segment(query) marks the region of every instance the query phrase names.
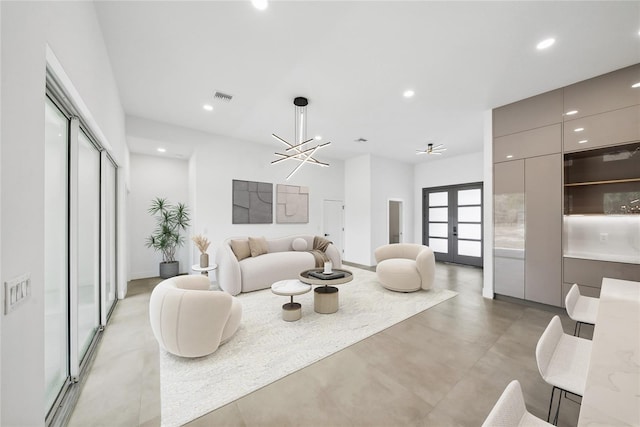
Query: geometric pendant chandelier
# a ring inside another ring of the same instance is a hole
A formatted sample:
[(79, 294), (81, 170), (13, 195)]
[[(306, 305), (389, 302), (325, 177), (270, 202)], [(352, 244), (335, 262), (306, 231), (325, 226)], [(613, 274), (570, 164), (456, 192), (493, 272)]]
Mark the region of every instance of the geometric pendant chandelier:
[(304, 97), (296, 97), (293, 102), (295, 107), (295, 137), (296, 143), (292, 144), (275, 134), (271, 135), (276, 139), (281, 142), (287, 147), (284, 153), (275, 152), (279, 158), (270, 163), (275, 164), (289, 160), (293, 160), (299, 163), (286, 178), (288, 181), (304, 164), (311, 164), (323, 167), (329, 167), (328, 163), (321, 162), (313, 157), (318, 150), (331, 144), (331, 142), (320, 144), (312, 147), (306, 145), (315, 139), (306, 139), (306, 127), (307, 117), (306, 108), (308, 104), (308, 99)]

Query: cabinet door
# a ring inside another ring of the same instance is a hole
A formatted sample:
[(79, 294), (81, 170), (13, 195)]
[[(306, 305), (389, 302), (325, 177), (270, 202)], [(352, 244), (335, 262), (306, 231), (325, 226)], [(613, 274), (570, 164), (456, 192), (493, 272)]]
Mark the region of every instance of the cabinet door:
[(526, 221), (525, 233), (526, 237), (525, 246), (525, 299), (555, 306), (561, 306), (562, 264), (562, 244), (561, 240), (562, 232), (562, 159), (560, 154), (554, 154), (525, 160), (525, 199)]
[(632, 66), (603, 75), (568, 86), (564, 88), (564, 96), (565, 112), (575, 111), (575, 113), (565, 116), (565, 120), (569, 120), (619, 109), (640, 104), (640, 88), (631, 87), (636, 83), (640, 82), (640, 63)]
[[(593, 148), (613, 145), (640, 140), (640, 106), (632, 106), (627, 108), (599, 114), (565, 122), (564, 127), (564, 151), (588, 150)], [(640, 92), (640, 88), (636, 89)]]
[(493, 110), (493, 136), (498, 137), (562, 122), (563, 104), (563, 89), (558, 89), (497, 108)]
[(549, 154), (560, 153), (562, 146), (562, 128), (561, 124), (556, 124), (495, 138), (493, 148), (493, 157), (495, 163), (544, 155)]
[(525, 295), (524, 290), (525, 211), (524, 194), (525, 187), (524, 176), (525, 160), (494, 164), (494, 291), (498, 294), (524, 299)]

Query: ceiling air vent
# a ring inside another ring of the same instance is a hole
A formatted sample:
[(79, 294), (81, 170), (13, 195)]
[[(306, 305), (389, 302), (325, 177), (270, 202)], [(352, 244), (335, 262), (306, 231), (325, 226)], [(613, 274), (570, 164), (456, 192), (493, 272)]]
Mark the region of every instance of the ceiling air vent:
[(364, 138), (360, 137), (360, 138), (354, 140), (354, 142), (360, 143), (364, 143), (368, 142), (368, 140)]
[(229, 102), (232, 100), (233, 96), (219, 91), (215, 91), (214, 94), (214, 100), (217, 101), (225, 102)]

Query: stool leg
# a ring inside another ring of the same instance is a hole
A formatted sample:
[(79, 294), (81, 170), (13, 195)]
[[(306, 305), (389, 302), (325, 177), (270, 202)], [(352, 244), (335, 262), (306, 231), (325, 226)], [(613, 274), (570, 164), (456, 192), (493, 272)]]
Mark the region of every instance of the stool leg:
[(556, 389), (556, 388), (557, 387), (553, 386), (550, 400), (548, 413), (547, 422), (551, 422), (550, 419), (552, 407), (553, 402)]

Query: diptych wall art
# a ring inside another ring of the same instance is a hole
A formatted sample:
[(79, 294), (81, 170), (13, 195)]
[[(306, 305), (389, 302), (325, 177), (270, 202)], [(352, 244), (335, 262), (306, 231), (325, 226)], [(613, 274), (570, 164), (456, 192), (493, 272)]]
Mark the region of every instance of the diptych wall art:
[(309, 191), (308, 187), (277, 184), (277, 190), (276, 213), (276, 222), (280, 224), (289, 223), (309, 223)]
[(233, 192), (233, 203), (232, 224), (269, 224), (273, 222), (273, 184), (267, 183), (248, 181), (232, 180)]

